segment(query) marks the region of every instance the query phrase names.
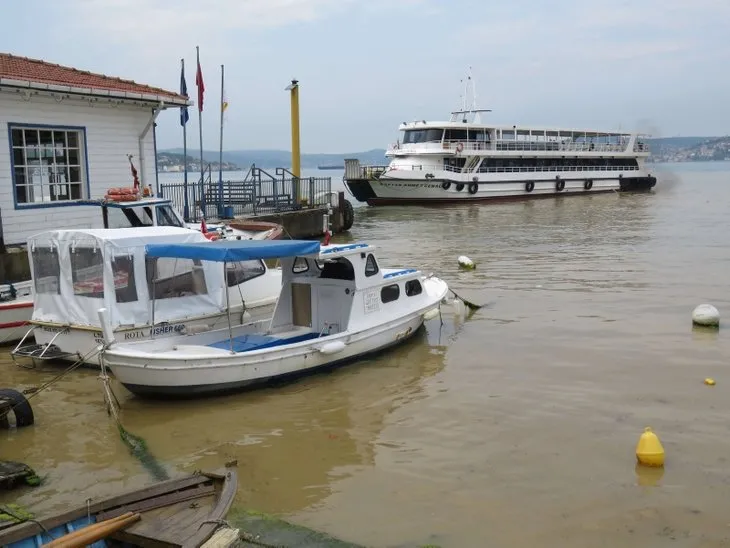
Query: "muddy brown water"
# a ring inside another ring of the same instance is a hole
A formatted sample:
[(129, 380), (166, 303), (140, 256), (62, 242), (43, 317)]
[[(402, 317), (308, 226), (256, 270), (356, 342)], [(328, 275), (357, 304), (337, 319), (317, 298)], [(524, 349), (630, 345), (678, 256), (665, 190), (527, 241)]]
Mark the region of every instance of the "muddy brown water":
[[(662, 173), (655, 193), (642, 195), (610, 194), (492, 205), (488, 204), (435, 208), (416, 207), (360, 208), (349, 238), (379, 244), (381, 263), (418, 267), (444, 277), (459, 294), (486, 306), (465, 320), (444, 306), (443, 325), (435, 318), (402, 347), (330, 373), (312, 376), (290, 384), (211, 399), (179, 402), (148, 401), (134, 397), (116, 384), (125, 428), (146, 440), (152, 453), (174, 474), (217, 467), (237, 458), (240, 476), (237, 503), (368, 546), (598, 546), (662, 546), (715, 547), (730, 545), (730, 372), (730, 332), (725, 321), (718, 332), (691, 327), (691, 311), (698, 303), (712, 302), (726, 318), (730, 311), (730, 214), (730, 168), (717, 165), (675, 167)], [(0, 495), (0, 503), (17, 502), (42, 513), (147, 483), (151, 477), (122, 444), (105, 410), (97, 372), (79, 369), (31, 400), (38, 421), (30, 428), (0, 432), (0, 458), (25, 461), (46, 478), (42, 486)], [(654, 427), (667, 452), (665, 470), (643, 470), (635, 466), (635, 444), (645, 426)], [(43, 383), (60, 370), (42, 372), (19, 369), (6, 357), (0, 358), (1, 386), (25, 388)], [(469, 255), (478, 265), (474, 272), (458, 271), (456, 256)], [(716, 379), (716, 387), (703, 385), (705, 376)]]

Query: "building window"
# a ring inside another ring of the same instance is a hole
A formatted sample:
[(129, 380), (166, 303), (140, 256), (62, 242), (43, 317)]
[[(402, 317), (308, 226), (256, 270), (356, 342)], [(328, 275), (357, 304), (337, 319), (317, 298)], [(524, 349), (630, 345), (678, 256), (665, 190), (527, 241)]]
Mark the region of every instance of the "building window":
[(393, 284), (383, 287), (381, 290), (381, 301), (384, 303), (392, 302), (398, 299), (400, 294), (400, 288), (398, 284)]
[(19, 207), (46, 204), (55, 204), (84, 199), (87, 187), (85, 168), (84, 131), (80, 129), (57, 127), (43, 127), (21, 126), (9, 124), (13, 183), (16, 202)]

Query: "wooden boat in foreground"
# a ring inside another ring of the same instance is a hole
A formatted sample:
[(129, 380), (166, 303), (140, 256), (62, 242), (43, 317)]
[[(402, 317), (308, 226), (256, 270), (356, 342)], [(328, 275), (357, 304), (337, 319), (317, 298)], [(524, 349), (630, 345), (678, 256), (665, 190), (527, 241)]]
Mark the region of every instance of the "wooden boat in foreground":
[(54, 541), (50, 546), (82, 546), (105, 547), (120, 546), (159, 547), (198, 547), (207, 541), (224, 522), (223, 521), (234, 499), (237, 487), (237, 475), (235, 467), (227, 465), (223, 472), (200, 472), (181, 478), (166, 481), (119, 495), (52, 516), (43, 517), (13, 525), (0, 525), (0, 546), (19, 548), (42, 546)]

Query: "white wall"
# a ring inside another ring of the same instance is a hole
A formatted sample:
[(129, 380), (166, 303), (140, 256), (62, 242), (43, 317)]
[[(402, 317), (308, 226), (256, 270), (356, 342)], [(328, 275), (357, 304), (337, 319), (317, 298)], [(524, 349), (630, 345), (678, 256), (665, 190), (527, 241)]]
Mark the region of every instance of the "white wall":
[(115, 106), (101, 100), (90, 104), (87, 99), (69, 98), (57, 102), (53, 97), (34, 95), (26, 102), (19, 93), (0, 90), (0, 204), (5, 245), (24, 244), (30, 235), (49, 229), (101, 227), (101, 209), (92, 206), (44, 207), (24, 209), (15, 209), (8, 137), (8, 123), (15, 123), (85, 127), (88, 165), (87, 177), (90, 194), (84, 198), (101, 199), (109, 187), (132, 186), (133, 182), (127, 154), (131, 154), (141, 182), (150, 184), (155, 192), (155, 164), (153, 132), (151, 127), (144, 141), (145, 168), (143, 173), (140, 164), (138, 138), (152, 116), (152, 106), (141, 106), (124, 104)]

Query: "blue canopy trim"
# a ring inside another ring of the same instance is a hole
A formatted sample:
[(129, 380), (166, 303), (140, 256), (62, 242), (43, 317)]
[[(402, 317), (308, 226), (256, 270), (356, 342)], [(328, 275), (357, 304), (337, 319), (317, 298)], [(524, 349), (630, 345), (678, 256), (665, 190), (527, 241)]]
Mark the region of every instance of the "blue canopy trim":
[(147, 256), (154, 257), (185, 258), (195, 260), (201, 260), (221, 262), (233, 262), (260, 259), (268, 259), (299, 256), (318, 255), (320, 251), (320, 242), (304, 240), (222, 240), (218, 241), (171, 244), (146, 244), (145, 249)]
[(331, 253), (335, 253), (348, 250), (356, 249), (368, 247), (369, 244), (365, 243), (355, 243), (357, 244), (339, 245), (341, 246), (330, 247), (322, 251), (322, 255), (330, 254)]
[(386, 279), (392, 278), (398, 276), (409, 274), (417, 272), (417, 271), (418, 270), (410, 268), (412, 269), (406, 269), (398, 271), (388, 273), (383, 275), (383, 278)]

